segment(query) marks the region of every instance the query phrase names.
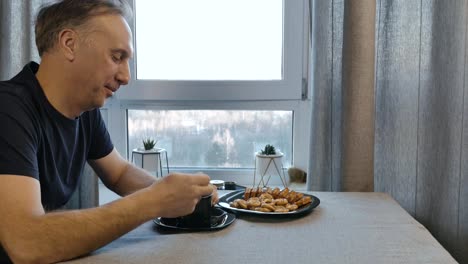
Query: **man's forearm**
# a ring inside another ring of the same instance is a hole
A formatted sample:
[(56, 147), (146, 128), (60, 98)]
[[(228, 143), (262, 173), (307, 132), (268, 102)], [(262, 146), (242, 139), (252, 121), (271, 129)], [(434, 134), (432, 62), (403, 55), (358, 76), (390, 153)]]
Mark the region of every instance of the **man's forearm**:
[(108, 186), (111, 190), (122, 196), (125, 196), (141, 189), (148, 187), (156, 181), (156, 178), (151, 175), (146, 171), (133, 165), (129, 163), (124, 171), (117, 181), (112, 186)]
[[(209, 184), (209, 176), (200, 174), (196, 175), (172, 173), (148, 187), (130, 194), (123, 198), (97, 208), (74, 211), (56, 212), (45, 213), (38, 201), (34, 199), (40, 191), (37, 181), (24, 177), (4, 175), (0, 195), (0, 212), (2, 216), (0, 220), (0, 242), (14, 263), (50, 263), (73, 258), (90, 252), (108, 243), (154, 217), (176, 217), (189, 214), (193, 211), (200, 197), (213, 193), (213, 188)], [(29, 192), (17, 196), (13, 190), (20, 185)]]
[(72, 258), (88, 253), (108, 243), (133, 229), (139, 225), (151, 219), (151, 216), (142, 214), (145, 204), (139, 192), (124, 198), (98, 208), (71, 211), (53, 212), (38, 216), (18, 221), (18, 226), (14, 235), (16, 245), (14, 248), (22, 252), (10, 252), (14, 261), (37, 261), (46, 263), (55, 262)]

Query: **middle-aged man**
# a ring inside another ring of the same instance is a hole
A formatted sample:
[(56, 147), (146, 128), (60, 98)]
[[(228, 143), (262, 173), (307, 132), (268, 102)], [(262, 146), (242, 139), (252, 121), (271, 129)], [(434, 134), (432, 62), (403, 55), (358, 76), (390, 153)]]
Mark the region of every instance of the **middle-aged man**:
[[(146, 172), (135, 167), (120, 156), (113, 146), (98, 109), (122, 85), (126, 85), (130, 81), (129, 62), (133, 52), (131, 31), (123, 16), (123, 9), (109, 1), (99, 0), (64, 0), (41, 9), (36, 20), (36, 43), (41, 59), (40, 65), (33, 62), (27, 64), (21, 72), (9, 81), (0, 82), (0, 122), (3, 126), (0, 133), (0, 263), (49, 263), (74, 258), (88, 253), (110, 242), (145, 222), (157, 217), (177, 217), (192, 212), (200, 197), (214, 192), (207, 175), (199, 174), (193, 175), (173, 173), (158, 181)], [(89, 163), (107, 187), (124, 197), (113, 202), (96, 208), (65, 211), (58, 210), (68, 201), (79, 182), (85, 162)]]

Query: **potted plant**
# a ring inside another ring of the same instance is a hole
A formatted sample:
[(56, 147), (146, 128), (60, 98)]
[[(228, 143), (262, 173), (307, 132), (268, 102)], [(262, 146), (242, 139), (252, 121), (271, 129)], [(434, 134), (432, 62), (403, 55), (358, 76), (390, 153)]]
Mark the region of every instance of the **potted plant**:
[(153, 150), (156, 145), (157, 141), (157, 140), (155, 141), (154, 139), (148, 138), (147, 139), (143, 139), (142, 141), (144, 149), (144, 150), (148, 151)]
[(256, 179), (255, 175), (257, 174), (260, 176), (257, 185), (263, 184), (266, 187), (271, 176), (275, 175), (279, 176), (284, 186), (286, 187), (286, 183), (283, 169), (283, 165), (282, 161), (283, 153), (277, 150), (273, 145), (267, 144), (263, 149), (256, 153), (255, 169), (254, 174), (254, 186), (256, 186)]
[(142, 140), (143, 146), (133, 150), (132, 155), (132, 161), (138, 166), (146, 170), (151, 171), (158, 171), (161, 157), (161, 150), (163, 149), (156, 148), (157, 140), (150, 138), (146, 138)]
[(265, 149), (262, 149), (258, 155), (277, 155), (275, 147), (272, 145), (268, 144), (263, 148)]

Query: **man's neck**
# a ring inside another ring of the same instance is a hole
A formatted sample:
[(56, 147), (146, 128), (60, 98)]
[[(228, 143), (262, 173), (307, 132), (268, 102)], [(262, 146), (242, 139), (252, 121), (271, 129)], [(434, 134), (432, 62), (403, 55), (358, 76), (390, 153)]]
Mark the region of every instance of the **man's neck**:
[(47, 99), (54, 108), (63, 115), (70, 119), (74, 119), (82, 113), (78, 106), (69, 99), (74, 97), (70, 93), (72, 85), (71, 82), (65, 73), (67, 71), (55, 64), (50, 60), (43, 58), (36, 75), (36, 77)]

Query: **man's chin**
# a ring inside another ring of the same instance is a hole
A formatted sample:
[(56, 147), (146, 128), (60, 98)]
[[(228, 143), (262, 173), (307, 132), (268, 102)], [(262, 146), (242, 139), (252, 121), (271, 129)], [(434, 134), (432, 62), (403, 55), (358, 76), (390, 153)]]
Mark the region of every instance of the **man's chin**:
[(95, 108), (100, 108), (104, 106), (106, 101), (106, 100), (103, 101), (98, 103)]
[(89, 109), (86, 111), (90, 111), (96, 109), (102, 108), (105, 104), (106, 99), (105, 101), (105, 99), (101, 101), (95, 101), (93, 105), (90, 105)]

